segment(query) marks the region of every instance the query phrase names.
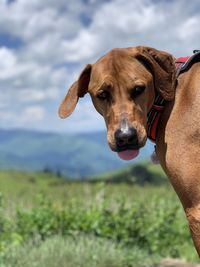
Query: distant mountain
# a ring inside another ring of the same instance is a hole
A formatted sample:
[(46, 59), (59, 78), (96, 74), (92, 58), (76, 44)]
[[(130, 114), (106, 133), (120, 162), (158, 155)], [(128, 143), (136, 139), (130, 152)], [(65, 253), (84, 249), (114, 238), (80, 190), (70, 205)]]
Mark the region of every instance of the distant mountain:
[[(24, 170), (28, 171), (49, 170), (74, 177), (83, 177), (109, 171), (127, 165), (127, 163), (119, 159), (116, 154), (111, 151), (107, 145), (106, 134), (105, 132), (97, 132), (78, 134), (67, 134), (49, 133), (24, 130), (2, 130), (0, 132), (0, 169), (9, 169)], [(131, 162), (132, 163), (145, 158), (152, 152), (152, 146), (148, 143), (145, 148), (141, 152), (137, 160)]]

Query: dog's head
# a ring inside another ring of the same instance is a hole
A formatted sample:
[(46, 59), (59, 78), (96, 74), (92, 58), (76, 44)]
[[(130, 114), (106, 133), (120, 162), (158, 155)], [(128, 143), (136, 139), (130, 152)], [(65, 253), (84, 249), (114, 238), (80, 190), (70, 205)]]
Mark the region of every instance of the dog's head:
[(80, 75), (78, 80), (72, 85), (60, 106), (59, 111), (60, 118), (67, 118), (74, 110), (79, 98), (84, 96), (88, 92), (91, 96), (94, 105), (97, 111), (104, 117), (107, 128), (107, 137), (110, 148), (119, 153), (123, 159), (130, 159), (137, 155), (139, 149), (145, 145), (147, 137), (146, 129), (147, 119), (147, 115), (153, 104), (156, 91), (166, 100), (170, 101), (174, 98), (175, 92), (175, 71), (174, 58), (168, 53), (151, 48), (139, 46), (140, 47), (130, 48), (114, 49), (101, 58), (94, 65), (88, 64)]

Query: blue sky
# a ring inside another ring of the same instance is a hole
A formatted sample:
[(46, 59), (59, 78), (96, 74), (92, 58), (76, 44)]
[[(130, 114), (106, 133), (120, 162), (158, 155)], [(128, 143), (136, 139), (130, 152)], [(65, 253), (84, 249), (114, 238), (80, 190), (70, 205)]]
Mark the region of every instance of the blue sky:
[(60, 120), (57, 115), (58, 106), (70, 85), (78, 76), (82, 68), (88, 63), (93, 63), (102, 55), (114, 47), (123, 47), (141, 45), (147, 45), (170, 52), (176, 56), (190, 55), (193, 49), (200, 49), (200, 9), (199, 1), (177, 0), (166, 1), (148, 0), (67, 0), (14, 0), (10, 1), (0, 0), (0, 118), (0, 128), (24, 128), (48, 131), (69, 132), (77, 132), (104, 129), (103, 119), (94, 111), (89, 96), (81, 100), (72, 116), (66, 120)]

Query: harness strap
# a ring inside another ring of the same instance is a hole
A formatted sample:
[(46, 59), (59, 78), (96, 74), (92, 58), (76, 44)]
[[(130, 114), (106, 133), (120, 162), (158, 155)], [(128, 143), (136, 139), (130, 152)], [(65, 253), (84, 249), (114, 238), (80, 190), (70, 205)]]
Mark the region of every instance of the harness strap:
[(161, 115), (163, 111), (165, 106), (165, 102), (166, 102), (162, 96), (161, 98), (161, 95), (157, 93), (154, 103), (152, 107), (147, 116), (147, 134), (148, 138), (154, 142), (155, 142), (156, 138), (157, 131), (158, 125), (160, 118)]
[(176, 73), (176, 78), (178, 78), (178, 77), (182, 71), (185, 67), (190, 58), (191, 57), (181, 57), (177, 59), (176, 59), (175, 63), (176, 69), (177, 70)]

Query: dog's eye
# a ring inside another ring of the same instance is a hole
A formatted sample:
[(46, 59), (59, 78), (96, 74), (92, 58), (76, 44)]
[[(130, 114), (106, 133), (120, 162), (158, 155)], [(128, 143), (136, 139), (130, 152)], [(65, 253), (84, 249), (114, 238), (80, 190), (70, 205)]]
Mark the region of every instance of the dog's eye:
[(140, 95), (145, 91), (145, 86), (136, 86), (131, 93), (131, 98), (134, 99)]
[(109, 92), (107, 91), (102, 91), (98, 93), (97, 96), (98, 99), (104, 101), (105, 100), (109, 100), (110, 96)]

